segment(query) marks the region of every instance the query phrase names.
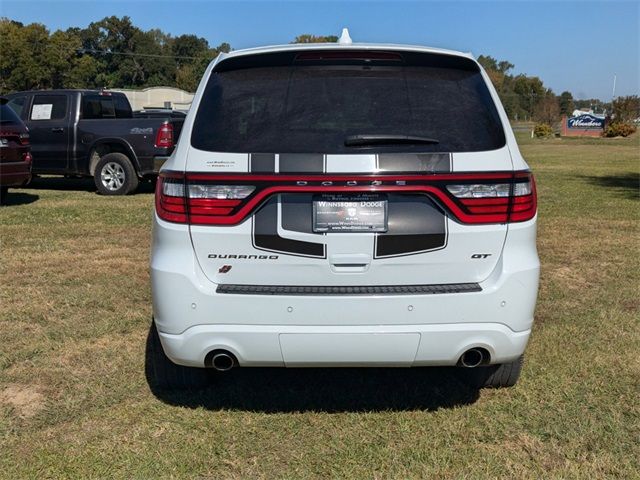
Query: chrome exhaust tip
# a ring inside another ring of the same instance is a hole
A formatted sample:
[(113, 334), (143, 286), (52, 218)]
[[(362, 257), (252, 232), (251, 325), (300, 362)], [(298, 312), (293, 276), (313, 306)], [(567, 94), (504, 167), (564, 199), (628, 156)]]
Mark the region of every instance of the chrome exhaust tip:
[(230, 354), (226, 352), (219, 352), (215, 353), (211, 359), (211, 364), (214, 369), (221, 372), (228, 371), (232, 369), (236, 365), (236, 361), (234, 357)]
[(463, 353), (460, 359), (460, 363), (463, 367), (470, 368), (474, 368), (488, 361), (488, 354), (482, 349), (476, 348), (472, 348)]

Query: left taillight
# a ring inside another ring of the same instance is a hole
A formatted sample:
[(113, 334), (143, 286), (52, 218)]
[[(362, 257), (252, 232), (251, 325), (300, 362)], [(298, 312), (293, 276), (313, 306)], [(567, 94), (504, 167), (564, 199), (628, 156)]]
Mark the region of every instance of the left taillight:
[(228, 215), (248, 197), (254, 192), (255, 187), (248, 185), (224, 185), (202, 182), (187, 182), (183, 176), (174, 174), (170, 176), (161, 174), (158, 180), (156, 188), (156, 211), (161, 219), (176, 223), (190, 223), (203, 225), (220, 223), (220, 217)]
[(167, 122), (162, 124), (158, 130), (156, 135), (155, 144), (155, 148), (170, 148), (174, 146), (173, 135), (173, 125)]
[(30, 137), (29, 133), (21, 133), (19, 136), (19, 141), (21, 145), (29, 145), (30, 143)]

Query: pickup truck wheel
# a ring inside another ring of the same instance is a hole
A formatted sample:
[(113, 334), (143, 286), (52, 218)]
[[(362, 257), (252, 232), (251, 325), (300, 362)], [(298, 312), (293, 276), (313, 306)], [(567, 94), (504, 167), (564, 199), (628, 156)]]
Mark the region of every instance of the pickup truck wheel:
[(514, 386), (518, 381), (522, 368), (524, 360), (524, 354), (512, 362), (497, 365), (481, 366), (470, 369), (465, 369), (463, 372), (466, 376), (469, 383), (476, 388), (501, 388)]
[(104, 195), (125, 195), (134, 191), (138, 185), (138, 178), (135, 170), (131, 162), (127, 156), (121, 153), (110, 153), (103, 156), (97, 163), (94, 174), (94, 181), (99, 192)]
[(170, 390), (195, 389), (203, 388), (210, 384), (213, 372), (209, 369), (192, 367), (187, 367), (173, 363), (165, 354), (156, 328), (155, 322), (153, 322), (150, 329), (147, 341), (146, 372), (147, 380), (151, 387), (169, 391)]
[(0, 205), (5, 205), (7, 202), (8, 191), (8, 187), (4, 186), (2, 187), (0, 187)]

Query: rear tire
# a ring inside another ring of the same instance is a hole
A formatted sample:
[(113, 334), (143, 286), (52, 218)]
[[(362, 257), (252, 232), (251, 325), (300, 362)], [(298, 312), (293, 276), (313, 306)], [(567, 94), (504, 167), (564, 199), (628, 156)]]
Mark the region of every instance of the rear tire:
[(502, 388), (515, 386), (520, 376), (524, 360), (524, 354), (513, 362), (495, 365), (481, 366), (471, 369), (465, 369), (465, 373), (470, 384), (477, 388)]
[(0, 205), (6, 205), (7, 201), (8, 191), (8, 187), (4, 186), (2, 187), (0, 187)]
[(107, 154), (100, 158), (96, 166), (94, 174), (94, 182), (99, 192), (104, 195), (126, 195), (136, 190), (139, 182), (136, 172), (129, 158), (125, 154), (115, 152)]
[(212, 376), (212, 371), (204, 368), (188, 367), (173, 363), (165, 354), (156, 328), (155, 322), (152, 323), (147, 340), (146, 371), (148, 384), (153, 387), (163, 390), (178, 390), (199, 389), (205, 387), (210, 384)]

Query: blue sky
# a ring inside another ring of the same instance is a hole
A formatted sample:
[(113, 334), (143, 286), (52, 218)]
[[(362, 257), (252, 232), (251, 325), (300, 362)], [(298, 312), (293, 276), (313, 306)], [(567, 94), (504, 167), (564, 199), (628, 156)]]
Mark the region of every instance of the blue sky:
[(162, 0), (124, 1), (54, 1), (0, 0), (0, 15), (25, 23), (40, 22), (53, 30), (85, 25), (109, 15), (130, 16), (135, 24), (144, 29), (159, 28), (173, 35), (192, 33), (207, 39), (212, 46), (228, 41), (235, 49), (262, 45), (287, 43), (300, 33), (338, 34), (343, 26), (348, 26), (354, 41), (404, 43), (434, 46), (491, 55), (515, 64), (515, 72), (538, 76), (557, 93), (568, 89), (578, 98), (598, 98), (609, 100), (612, 94), (613, 74), (617, 75), (616, 95), (638, 94), (640, 79), (640, 1), (622, 1), (489, 2), (483, 1), (418, 2), (386, 1), (274, 2), (270, 1), (232, 2)]

